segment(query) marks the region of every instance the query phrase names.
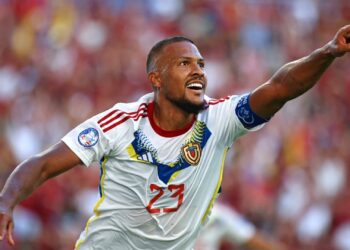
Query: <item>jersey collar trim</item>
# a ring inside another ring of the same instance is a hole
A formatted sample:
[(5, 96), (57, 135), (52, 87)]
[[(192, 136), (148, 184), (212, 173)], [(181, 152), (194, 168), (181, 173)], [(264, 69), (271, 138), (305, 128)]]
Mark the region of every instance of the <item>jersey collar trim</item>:
[(155, 123), (153, 115), (154, 109), (154, 102), (150, 102), (148, 106), (148, 115), (151, 126), (156, 133), (161, 136), (166, 137), (175, 137), (183, 134), (190, 130), (190, 129), (193, 125), (196, 119), (195, 117), (188, 125), (187, 125), (183, 128), (178, 130), (174, 130), (170, 131), (164, 130)]

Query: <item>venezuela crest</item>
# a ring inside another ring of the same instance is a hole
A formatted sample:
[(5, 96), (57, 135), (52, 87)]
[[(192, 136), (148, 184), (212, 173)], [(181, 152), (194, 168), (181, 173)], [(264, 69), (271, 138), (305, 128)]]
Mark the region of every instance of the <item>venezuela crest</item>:
[(201, 145), (197, 142), (190, 142), (182, 147), (181, 150), (182, 157), (184, 158), (186, 162), (192, 166), (194, 166), (198, 164), (200, 160), (201, 154)]

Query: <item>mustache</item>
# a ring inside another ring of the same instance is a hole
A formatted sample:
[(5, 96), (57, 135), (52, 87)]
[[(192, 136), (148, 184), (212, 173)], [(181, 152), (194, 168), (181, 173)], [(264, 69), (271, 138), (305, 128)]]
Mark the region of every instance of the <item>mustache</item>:
[(197, 75), (199, 76), (194, 76), (189, 78), (186, 82), (187, 83), (195, 81), (199, 81), (205, 85), (206, 87), (207, 82), (206, 78), (203, 76)]

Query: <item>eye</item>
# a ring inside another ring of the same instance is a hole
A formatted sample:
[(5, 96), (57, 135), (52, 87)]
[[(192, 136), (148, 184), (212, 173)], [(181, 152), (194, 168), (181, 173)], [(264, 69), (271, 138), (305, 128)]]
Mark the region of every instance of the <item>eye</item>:
[(191, 62), (190, 61), (185, 59), (185, 60), (180, 61), (180, 64), (178, 65), (183, 66), (187, 66), (191, 64)]
[(186, 66), (190, 63), (187, 61), (181, 61), (180, 64), (180, 66)]
[(205, 68), (205, 63), (203, 62), (198, 62), (198, 64), (201, 68)]

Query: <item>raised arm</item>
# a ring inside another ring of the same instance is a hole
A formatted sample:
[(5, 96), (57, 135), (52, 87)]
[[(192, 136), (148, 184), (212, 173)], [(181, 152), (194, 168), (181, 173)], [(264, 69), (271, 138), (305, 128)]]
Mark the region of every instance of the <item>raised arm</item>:
[(13, 223), (12, 215), (14, 207), (21, 201), (27, 197), (39, 186), (48, 179), (66, 171), (81, 163), (80, 159), (61, 141), (47, 150), (25, 161), (16, 167), (6, 182), (4, 187), (0, 195), (0, 241), (7, 235), (7, 239), (10, 245), (14, 245), (14, 241), (12, 236), (14, 224)]
[(298, 60), (288, 63), (282, 67), (265, 83), (253, 91), (250, 97), (249, 102), (252, 109), (256, 114), (263, 118), (268, 119), (272, 117), (286, 102), (301, 95), (314, 86), (321, 76), (334, 60), (337, 57), (339, 57), (350, 51), (350, 24), (340, 29), (332, 40), (324, 46), (314, 51), (309, 55)]

